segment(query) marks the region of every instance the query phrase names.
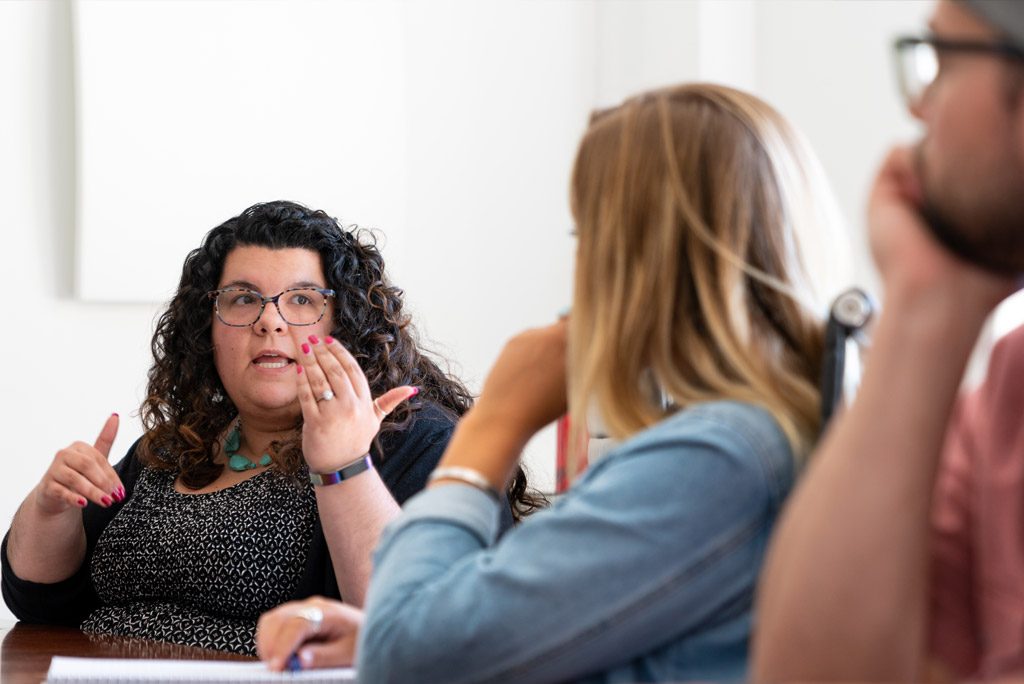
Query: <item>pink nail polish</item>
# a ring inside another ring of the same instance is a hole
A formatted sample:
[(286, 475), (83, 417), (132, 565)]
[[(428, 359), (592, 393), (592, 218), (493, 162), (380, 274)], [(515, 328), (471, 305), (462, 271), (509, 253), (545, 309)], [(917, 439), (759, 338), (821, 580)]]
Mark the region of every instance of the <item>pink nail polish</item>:
[(319, 341), (318, 337), (315, 335), (310, 335), (308, 338), (311, 343), (316, 345)]
[(101, 499), (102, 504), (105, 506), (109, 506), (111, 504), (111, 500), (108, 496), (103, 496)]
[(86, 500), (81, 498), (80, 497), (77, 501), (77, 505), (84, 508), (87, 504)]
[(124, 500), (126, 497), (126, 492), (123, 486), (122, 486), (118, 488), (118, 490), (121, 500)]
[(297, 373), (299, 375), (301, 375), (303, 372), (303, 367), (300, 365), (296, 365)]
[(304, 343), (301, 346), (303, 353), (308, 354), (310, 353), (310, 347), (308, 344)]
[(113, 415), (112, 416), (120, 418), (119, 417), (119, 413), (115, 412), (111, 414)]
[(326, 336), (323, 341), (327, 344), (330, 344), (334, 342), (334, 338), (330, 336)]
[(114, 490), (111, 494), (110, 498), (115, 502), (120, 502), (121, 499), (117, 490)]
[(409, 397), (410, 398), (417, 395), (420, 391), (420, 387), (413, 387)]

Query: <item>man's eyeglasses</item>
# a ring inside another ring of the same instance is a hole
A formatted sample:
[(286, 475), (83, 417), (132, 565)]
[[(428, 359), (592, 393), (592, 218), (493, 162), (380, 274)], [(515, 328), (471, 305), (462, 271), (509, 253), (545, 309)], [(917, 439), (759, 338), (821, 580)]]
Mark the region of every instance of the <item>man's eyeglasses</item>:
[(908, 106), (912, 107), (918, 104), (928, 88), (936, 79), (940, 73), (941, 55), (945, 53), (964, 53), (987, 54), (1024, 62), (1024, 50), (1008, 42), (950, 40), (934, 37), (899, 37), (894, 43), (897, 68), (897, 76), (901, 92)]
[(222, 323), (234, 327), (245, 327), (256, 323), (263, 314), (266, 304), (272, 302), (285, 322), (293, 326), (305, 326), (312, 325), (320, 321), (326, 312), (328, 299), (335, 297), (335, 290), (316, 288), (292, 288), (270, 297), (264, 296), (260, 292), (244, 288), (226, 288), (206, 293), (208, 297), (213, 300), (215, 313)]

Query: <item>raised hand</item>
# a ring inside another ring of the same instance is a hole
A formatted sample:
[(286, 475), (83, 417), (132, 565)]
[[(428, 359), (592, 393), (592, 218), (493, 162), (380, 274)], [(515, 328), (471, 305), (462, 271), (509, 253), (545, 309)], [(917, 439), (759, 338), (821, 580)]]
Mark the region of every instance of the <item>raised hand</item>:
[(374, 400), (365, 376), (355, 359), (340, 343), (329, 336), (321, 340), (312, 335), (304, 340), (295, 340), (301, 351), (297, 368), (298, 396), (303, 416), (303, 455), (312, 472), (329, 472), (340, 468), (367, 453), (383, 419), (403, 401), (415, 395), (419, 389), (409, 386), (395, 387)]
[(113, 413), (106, 421), (96, 440), (92, 445), (79, 441), (57, 452), (51, 464), (34, 491), (34, 499), (39, 511), (45, 515), (58, 515), (72, 509), (83, 509), (89, 501), (104, 507), (124, 499), (125, 491), (120, 479), (108, 460), (110, 450), (119, 426), (119, 416)]
[(566, 356), (567, 352), (567, 320), (562, 320), (555, 324), (522, 332), (508, 341), (486, 378), (481, 394), (473, 411), (478, 415), (486, 414), (490, 419), (501, 421), (527, 438), (565, 413), (567, 406)]
[(462, 419), (440, 463), (440, 467), (464, 467), (477, 471), (497, 489), (502, 489), (514, 471), (526, 443), (539, 430), (565, 413), (567, 406), (567, 322), (563, 320), (553, 325), (525, 331), (512, 338), (505, 346), (488, 375), (477, 403)]

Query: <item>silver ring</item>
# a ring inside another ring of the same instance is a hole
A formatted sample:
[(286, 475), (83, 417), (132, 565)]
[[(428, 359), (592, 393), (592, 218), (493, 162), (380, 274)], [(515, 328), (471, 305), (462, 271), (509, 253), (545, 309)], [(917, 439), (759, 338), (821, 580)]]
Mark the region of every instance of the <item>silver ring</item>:
[(326, 389), (322, 394), (316, 401), (329, 401), (334, 399), (335, 395), (331, 389)]
[(300, 609), (296, 616), (308, 622), (313, 633), (318, 633), (323, 622), (324, 614), (320, 607), (312, 606), (307, 606)]
[(380, 406), (378, 402), (378, 398), (374, 398), (372, 402), (376, 410), (382, 418), (388, 414)]

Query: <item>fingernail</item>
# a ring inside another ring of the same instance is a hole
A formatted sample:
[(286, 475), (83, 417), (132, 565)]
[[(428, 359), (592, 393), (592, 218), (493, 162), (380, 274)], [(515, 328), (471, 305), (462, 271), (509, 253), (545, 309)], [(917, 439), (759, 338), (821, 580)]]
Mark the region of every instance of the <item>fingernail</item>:
[(119, 413), (115, 412), (111, 414), (113, 415), (111, 416), (118, 417), (119, 417)]
[(318, 337), (315, 335), (310, 335), (308, 338), (311, 343), (316, 345), (319, 341)]
[(79, 498), (77, 501), (78, 506), (82, 507), (86, 507), (87, 503), (85, 499)]
[(126, 492), (123, 486), (121, 486), (118, 488), (122, 501), (125, 497), (126, 499)]
[(303, 664), (307, 668), (312, 665), (312, 653), (308, 650), (304, 649), (298, 652), (299, 657)]
[(410, 398), (417, 395), (420, 391), (420, 387), (413, 387), (411, 392), (409, 396)]
[(114, 490), (111, 494), (111, 499), (116, 502), (120, 502), (121, 498), (117, 490)]
[(308, 344), (304, 343), (301, 346), (302, 350), (305, 354), (309, 354), (310, 352), (310, 347)]
[(334, 342), (334, 338), (330, 336), (326, 336), (324, 339), (325, 344), (330, 344)]
[(111, 504), (111, 500), (108, 496), (103, 496), (101, 499), (102, 504), (105, 506), (109, 506)]
[(296, 367), (298, 376), (299, 374), (300, 376), (303, 372), (303, 368), (302, 366), (297, 364)]

